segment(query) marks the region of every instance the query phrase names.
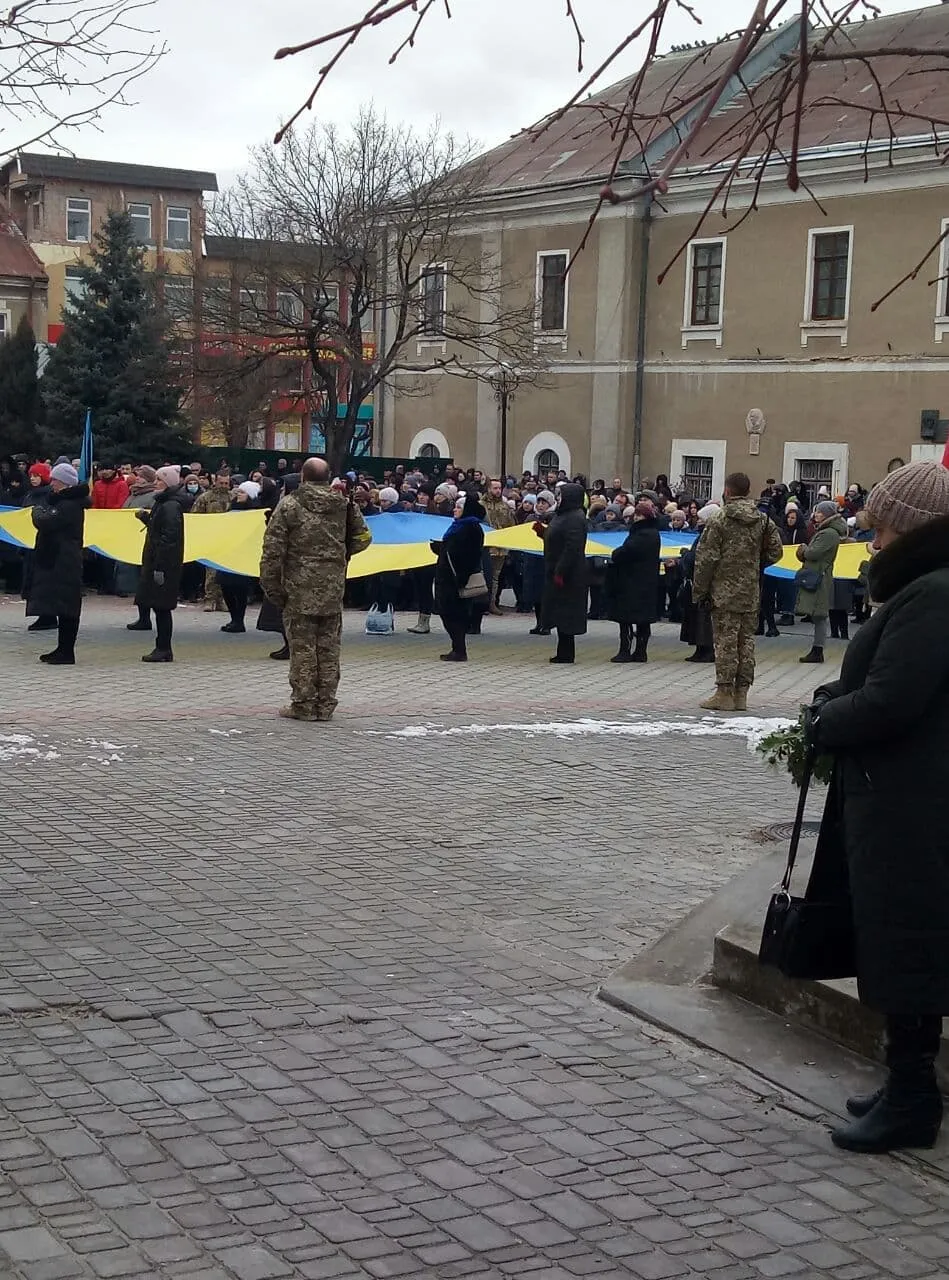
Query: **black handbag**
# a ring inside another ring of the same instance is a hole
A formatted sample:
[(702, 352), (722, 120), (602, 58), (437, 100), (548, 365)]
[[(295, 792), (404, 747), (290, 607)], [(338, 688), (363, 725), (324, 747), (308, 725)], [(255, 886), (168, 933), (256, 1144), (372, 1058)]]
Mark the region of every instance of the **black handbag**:
[(816, 592), (819, 588), (823, 580), (823, 572), (817, 569), (804, 567), (796, 572), (795, 579), (798, 587), (808, 592)]
[(812, 749), (808, 756), (789, 848), (788, 861), (784, 875), (768, 906), (759, 951), (759, 963), (776, 968), (788, 978), (817, 981), (852, 977), (856, 973), (853, 923), (849, 897), (825, 901), (791, 896), (790, 886), (800, 841), (806, 803), (815, 755)]

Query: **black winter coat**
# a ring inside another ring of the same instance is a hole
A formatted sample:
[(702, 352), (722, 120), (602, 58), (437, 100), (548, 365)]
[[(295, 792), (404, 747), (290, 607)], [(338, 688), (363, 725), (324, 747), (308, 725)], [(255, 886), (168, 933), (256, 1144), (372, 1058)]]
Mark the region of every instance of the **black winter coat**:
[(437, 555), (434, 583), (434, 595), (436, 608), (441, 616), (453, 616), (466, 611), (470, 603), (460, 598), (459, 589), (465, 586), (472, 575), (482, 568), (482, 552), (484, 544), (484, 532), (479, 521), (471, 520), (463, 523), (459, 529), (441, 541), (431, 543), (432, 549)]
[[(559, 506), (555, 512), (546, 533), (544, 547), (545, 580), (541, 619), (546, 628), (555, 628), (564, 635), (583, 635), (587, 630), (588, 581), (585, 551), (588, 528), (586, 518), (582, 508), (584, 492), (579, 484), (568, 483), (562, 486)], [(563, 585), (557, 586), (556, 578), (562, 579)]]
[[(158, 494), (151, 509), (142, 511), (142, 515), (147, 517), (146, 535), (143, 553), (141, 575), (135, 599), (139, 606), (160, 610), (175, 610), (179, 597), (184, 551), (184, 512), (180, 489), (166, 489)], [(157, 573), (163, 575), (163, 581), (160, 585), (154, 578)]]
[(32, 579), (27, 600), (26, 616), (56, 616), (78, 618), (81, 612), (82, 592), (84, 515), (89, 502), (89, 485), (81, 484), (56, 493), (50, 492), (47, 503), (32, 507), (31, 516), (36, 532)]
[(656, 518), (633, 522), (625, 542), (613, 551), (610, 563), (607, 567), (605, 587), (608, 615), (611, 620), (623, 624), (650, 624), (658, 621), (658, 597), (660, 573), (660, 535)]
[(693, 597), (693, 584), (696, 556), (699, 538), (692, 545), (681, 553), (679, 563), (682, 585), (680, 589), (679, 603), (682, 610), (682, 621), (680, 631), (680, 640), (699, 648), (712, 649), (714, 644), (711, 612), (707, 606), (695, 604)]
[(949, 648), (946, 644), (946, 620), (949, 615), (949, 517), (943, 517), (900, 537), (873, 560), (868, 573), (872, 597), (882, 605), (849, 644), (839, 679), (823, 688), (831, 698), (822, 709), (818, 727), (818, 745), (836, 756), (835, 774), (825, 810), (811, 882), (848, 887), (856, 938), (856, 970), (861, 1001), (883, 1014), (949, 1015)]

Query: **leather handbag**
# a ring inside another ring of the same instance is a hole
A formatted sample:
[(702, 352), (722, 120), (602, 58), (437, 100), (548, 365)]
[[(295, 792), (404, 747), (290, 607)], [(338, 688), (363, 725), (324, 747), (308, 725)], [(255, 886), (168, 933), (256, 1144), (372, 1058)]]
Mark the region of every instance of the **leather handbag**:
[[(459, 598), (463, 600), (480, 600), (489, 597), (489, 590), (486, 578), (483, 571), (479, 569), (470, 575), (465, 585), (457, 588)], [(458, 575), (449, 555), (448, 563), (457, 584)]]
[(759, 963), (776, 968), (788, 978), (816, 981), (852, 977), (856, 974), (854, 934), (850, 898), (826, 901), (791, 896), (791, 881), (800, 841), (806, 803), (815, 757), (813, 748), (808, 755), (801, 787), (785, 873), (768, 906), (759, 949)]

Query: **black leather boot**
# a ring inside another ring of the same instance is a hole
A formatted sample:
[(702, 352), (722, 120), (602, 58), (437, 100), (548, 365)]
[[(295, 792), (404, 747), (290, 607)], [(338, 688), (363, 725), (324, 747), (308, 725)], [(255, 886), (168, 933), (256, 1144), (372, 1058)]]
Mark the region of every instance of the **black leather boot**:
[[(935, 1060), (939, 1050), (942, 1022), (940, 1017), (890, 1017), (887, 1021), (887, 1058), (889, 1077), (878, 1101), (862, 1117), (832, 1133), (832, 1142), (841, 1149), (864, 1153), (882, 1153), (904, 1148), (930, 1148), (935, 1144), (942, 1120), (943, 1104), (935, 1073)], [(854, 1099), (859, 1104), (867, 1099)]]
[(824, 659), (823, 648), (814, 646), (808, 654), (799, 659), (799, 662), (803, 664), (818, 664), (823, 663)]
[(853, 1096), (847, 1099), (846, 1108), (849, 1114), (859, 1118), (868, 1114), (880, 1100), (884, 1094), (886, 1086), (884, 1084), (871, 1094)]

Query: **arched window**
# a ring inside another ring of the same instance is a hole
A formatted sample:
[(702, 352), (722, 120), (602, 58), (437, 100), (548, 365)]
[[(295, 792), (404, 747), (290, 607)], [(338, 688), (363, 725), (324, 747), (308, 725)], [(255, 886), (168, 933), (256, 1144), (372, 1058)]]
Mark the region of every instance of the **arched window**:
[(538, 472), (542, 472), (552, 470), (559, 471), (560, 467), (560, 462), (559, 455), (553, 449), (545, 449), (538, 453), (536, 461), (536, 468)]
[(439, 448), (434, 444), (428, 443), (422, 445), (419, 450), (418, 457), (423, 458), (436, 459), (440, 457)]

